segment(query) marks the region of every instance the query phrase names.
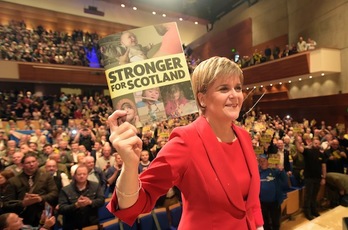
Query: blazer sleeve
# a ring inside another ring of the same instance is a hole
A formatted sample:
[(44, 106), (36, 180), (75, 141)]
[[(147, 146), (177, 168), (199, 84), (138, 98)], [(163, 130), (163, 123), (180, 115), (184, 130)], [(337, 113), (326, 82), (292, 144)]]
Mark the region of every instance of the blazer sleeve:
[(190, 141), (184, 141), (188, 136), (183, 129), (177, 128), (172, 133), (170, 137), (170, 141), (163, 147), (155, 159), (151, 163), (148, 169), (141, 174), (140, 175), (140, 179), (142, 183), (142, 187), (139, 193), (139, 197), (136, 203), (131, 207), (122, 210), (118, 209), (118, 205), (116, 192), (114, 192), (112, 198), (107, 207), (112, 213), (126, 223), (132, 225), (140, 213), (150, 212), (155, 205), (158, 198), (162, 195), (166, 194), (170, 188), (179, 183), (188, 166), (190, 161), (189, 154), (189, 147), (188, 145)]

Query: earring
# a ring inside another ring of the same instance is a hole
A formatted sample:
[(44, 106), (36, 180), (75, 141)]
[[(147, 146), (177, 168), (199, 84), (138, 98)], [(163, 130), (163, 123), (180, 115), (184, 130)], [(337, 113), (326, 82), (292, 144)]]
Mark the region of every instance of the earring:
[(201, 107), (205, 108), (205, 103), (201, 103)]

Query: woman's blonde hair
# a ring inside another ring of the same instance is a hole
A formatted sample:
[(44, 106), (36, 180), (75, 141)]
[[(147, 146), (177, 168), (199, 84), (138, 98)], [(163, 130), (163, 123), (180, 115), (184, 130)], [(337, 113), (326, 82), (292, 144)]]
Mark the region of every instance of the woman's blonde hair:
[(204, 61), (199, 64), (195, 69), (192, 75), (192, 86), (197, 105), (200, 110), (204, 113), (205, 109), (199, 101), (198, 96), (199, 93), (205, 94), (210, 86), (219, 78), (239, 77), (242, 84), (244, 79), (242, 71), (237, 64), (227, 58), (223, 57), (219, 57), (215, 56)]

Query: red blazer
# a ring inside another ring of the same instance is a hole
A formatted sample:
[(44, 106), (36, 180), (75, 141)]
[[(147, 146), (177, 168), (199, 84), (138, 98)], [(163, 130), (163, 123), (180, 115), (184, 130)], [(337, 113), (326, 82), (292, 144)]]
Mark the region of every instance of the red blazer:
[[(254, 229), (258, 226), (262, 226), (263, 222), (259, 199), (260, 183), (258, 168), (255, 154), (252, 147), (249, 134), (243, 129), (234, 125), (232, 127), (239, 140), (250, 172), (235, 172), (231, 175), (224, 170), (232, 159), (223, 159), (220, 153), (224, 151), (221, 146), (206, 119), (202, 116), (189, 125), (174, 129), (170, 137), (170, 141), (164, 146), (148, 169), (141, 174), (142, 188), (140, 192), (138, 201), (130, 208), (118, 210), (116, 193), (113, 194), (112, 199), (108, 206), (109, 210), (125, 222), (131, 225), (140, 213), (149, 212), (153, 208), (158, 197), (166, 193), (174, 185), (181, 189), (183, 202), (183, 214), (180, 222), (179, 229), (236, 229), (240, 230), (247, 229)], [(245, 202), (236, 179), (242, 173), (249, 173), (251, 177), (251, 183), (247, 199)]]

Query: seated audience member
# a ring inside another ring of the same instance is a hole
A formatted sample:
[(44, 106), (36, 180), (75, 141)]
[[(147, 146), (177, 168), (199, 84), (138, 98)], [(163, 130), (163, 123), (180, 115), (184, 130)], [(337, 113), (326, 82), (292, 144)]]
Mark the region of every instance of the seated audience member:
[(5, 192), (9, 183), (8, 182), (9, 179), (15, 176), (13, 172), (10, 170), (5, 170), (0, 173), (0, 214), (7, 212), (8, 211), (4, 209), (4, 202), (5, 202), (4, 198)]
[(104, 204), (105, 200), (103, 191), (101, 187), (95, 182), (87, 180), (88, 174), (88, 170), (86, 166), (79, 166), (76, 170), (73, 181), (67, 186), (62, 189), (59, 195), (59, 208), (58, 212), (63, 215), (63, 229), (80, 229), (87, 226), (99, 224), (98, 215), (98, 209)]
[(53, 205), (57, 202), (58, 195), (58, 191), (53, 178), (49, 174), (40, 172), (39, 170), (37, 156), (33, 153), (29, 152), (22, 158), (23, 172), (17, 176), (10, 179), (8, 187), (5, 192), (5, 201), (4, 206), (13, 212), (19, 214), (25, 224), (38, 225), (46, 202)]
[(264, 229), (267, 230), (271, 229), (274, 230), (280, 230), (281, 208), (281, 204), (286, 196), (284, 191), (287, 187), (287, 176), (285, 171), (281, 168), (277, 168), (273, 169), (269, 168), (269, 165), (267, 155), (261, 154), (259, 157), (259, 168), (261, 184), (260, 194), (260, 198), (262, 213), (264, 221)]
[(95, 166), (95, 162), (93, 157), (91, 156), (86, 156), (85, 159), (85, 164), (88, 170), (88, 180), (91, 181), (96, 182), (102, 187), (102, 191), (105, 191), (107, 183), (104, 172), (98, 167)]
[(114, 165), (110, 167), (106, 170), (105, 174), (107, 181), (107, 182), (109, 186), (109, 193), (111, 193), (112, 194), (115, 188), (116, 182), (117, 179), (120, 174), (122, 168), (123, 162), (119, 154), (116, 154), (115, 157), (115, 161)]
[(47, 217), (43, 214), (41, 217), (41, 222), (44, 224), (37, 226), (39, 227), (33, 227), (29, 225), (24, 225), (22, 219), (15, 213), (5, 213), (1, 215), (0, 216), (0, 229), (5, 230), (14, 230), (29, 229), (36, 230), (34, 229), (41, 230), (45, 230), (49, 229), (54, 225), (56, 221), (54, 216), (48, 217)]
[(326, 187), (329, 191), (328, 195), (330, 195), (331, 196), (327, 197), (330, 203), (331, 208), (332, 208), (338, 205), (348, 206), (348, 175), (346, 174), (339, 173), (333, 172), (328, 172), (326, 176), (327, 185)]

